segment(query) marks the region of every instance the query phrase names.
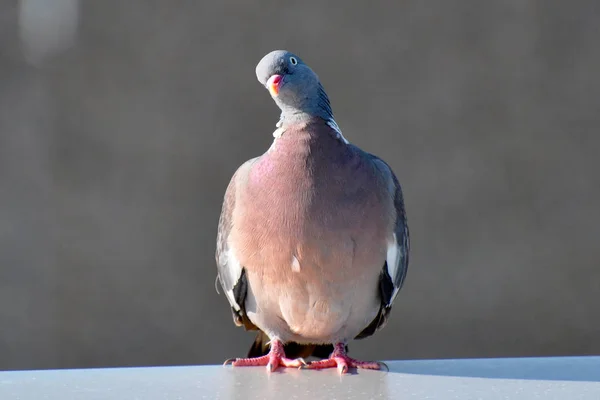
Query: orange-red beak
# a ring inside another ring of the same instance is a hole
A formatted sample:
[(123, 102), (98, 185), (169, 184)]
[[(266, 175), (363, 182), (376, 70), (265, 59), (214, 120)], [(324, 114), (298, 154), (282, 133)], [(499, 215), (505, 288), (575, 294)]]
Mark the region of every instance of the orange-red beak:
[(269, 78), (266, 85), (269, 91), (272, 96), (276, 96), (278, 95), (280, 86), (283, 79), (283, 76), (275, 74)]

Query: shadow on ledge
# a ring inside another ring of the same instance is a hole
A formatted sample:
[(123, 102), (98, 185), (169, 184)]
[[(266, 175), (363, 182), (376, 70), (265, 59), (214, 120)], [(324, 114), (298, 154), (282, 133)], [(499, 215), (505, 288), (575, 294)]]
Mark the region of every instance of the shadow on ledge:
[(509, 358), (441, 360), (421, 360), (394, 362), (389, 363), (390, 373), (396, 373), (457, 377), (472, 377), (477, 378), (531, 380), (600, 382), (600, 357), (592, 357)]

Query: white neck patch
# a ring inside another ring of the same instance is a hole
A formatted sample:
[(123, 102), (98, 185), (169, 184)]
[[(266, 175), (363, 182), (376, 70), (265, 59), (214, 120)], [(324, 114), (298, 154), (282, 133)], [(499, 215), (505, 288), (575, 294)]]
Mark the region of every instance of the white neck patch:
[(339, 127), (336, 122), (333, 118), (332, 118), (327, 121), (327, 125), (331, 127), (336, 133), (338, 139), (342, 141), (346, 144), (349, 144), (349, 142), (343, 135), (340, 128)]
[[(343, 135), (338, 125), (334, 119), (330, 117), (330, 119), (326, 121), (327, 125), (333, 129), (336, 133), (336, 139), (340, 140), (346, 144), (349, 144), (349, 142)], [(286, 129), (282, 127), (283, 121), (281, 118), (276, 124), (276, 129), (273, 133), (273, 137), (276, 139), (282, 136)]]

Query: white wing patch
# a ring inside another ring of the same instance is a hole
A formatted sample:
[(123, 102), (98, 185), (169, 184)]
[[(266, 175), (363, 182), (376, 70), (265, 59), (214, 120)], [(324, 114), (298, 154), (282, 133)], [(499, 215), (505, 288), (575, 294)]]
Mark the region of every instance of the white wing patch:
[[(386, 258), (387, 268), (388, 273), (392, 280), (392, 283), (396, 281), (397, 274), (399, 273), (400, 261), (400, 247), (397, 241), (397, 236), (393, 232), (392, 237), (388, 243), (387, 254)], [(399, 288), (395, 287), (390, 300), (389, 304), (391, 304), (394, 300), (399, 291)]]
[(228, 299), (230, 304), (236, 311), (240, 311), (240, 307), (235, 300), (235, 297), (233, 293), (233, 287), (235, 287), (235, 283), (240, 279), (242, 271), (241, 264), (234, 255), (231, 247), (229, 250), (221, 254), (219, 261), (220, 265), (226, 265), (225, 271), (228, 276), (227, 278), (228, 282), (233, 282), (230, 289), (225, 290), (225, 294)]

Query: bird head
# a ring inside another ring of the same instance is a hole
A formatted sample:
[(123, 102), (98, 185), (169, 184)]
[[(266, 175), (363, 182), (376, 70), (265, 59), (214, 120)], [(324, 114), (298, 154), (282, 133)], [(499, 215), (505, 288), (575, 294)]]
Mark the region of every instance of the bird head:
[(275, 102), (284, 113), (304, 113), (314, 115), (319, 115), (330, 112), (329, 101), (315, 72), (296, 55), (286, 50), (276, 50), (267, 54), (261, 59), (256, 68), (256, 74), (259, 82), (267, 88)]

